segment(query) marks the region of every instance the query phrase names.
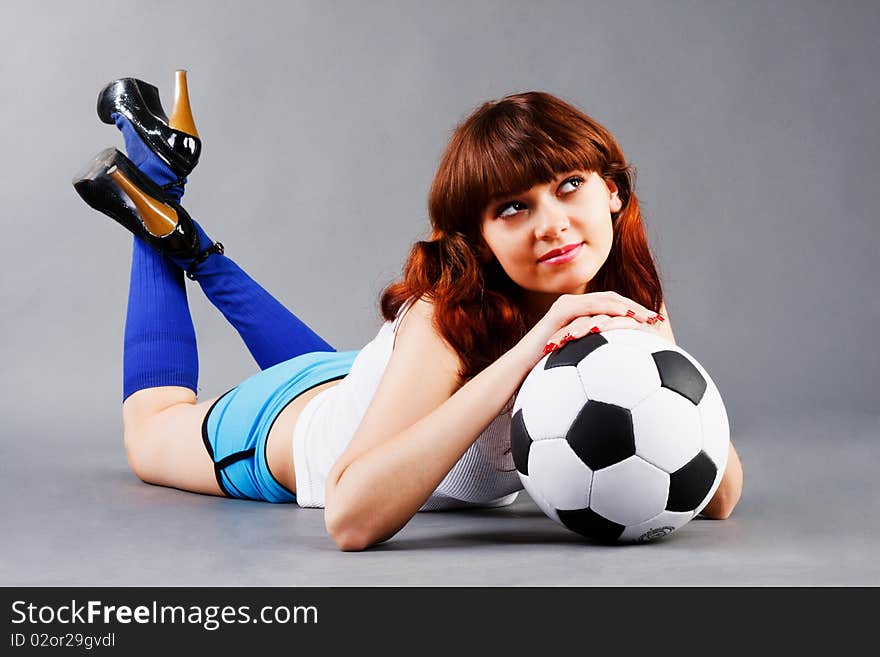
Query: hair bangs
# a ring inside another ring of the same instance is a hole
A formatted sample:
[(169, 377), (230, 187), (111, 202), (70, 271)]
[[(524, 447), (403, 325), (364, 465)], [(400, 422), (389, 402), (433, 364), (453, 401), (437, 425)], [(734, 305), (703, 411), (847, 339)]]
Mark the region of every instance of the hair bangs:
[(521, 116), (512, 121), (488, 119), (479, 140), (479, 154), (482, 165), (468, 168), (478, 174), (469, 180), (468, 198), (479, 200), (482, 208), (494, 200), (522, 193), (537, 184), (549, 183), (560, 175), (575, 170), (602, 171), (605, 159), (593, 140), (580, 133), (585, 132), (575, 116), (568, 121), (544, 121), (535, 126), (534, 117)]

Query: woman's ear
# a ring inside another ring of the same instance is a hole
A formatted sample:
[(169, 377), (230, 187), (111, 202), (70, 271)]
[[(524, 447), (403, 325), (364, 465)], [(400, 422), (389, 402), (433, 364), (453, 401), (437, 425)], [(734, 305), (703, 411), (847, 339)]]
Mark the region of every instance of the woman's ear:
[(617, 213), (621, 211), (622, 207), (622, 201), (620, 198), (617, 185), (613, 180), (609, 179), (605, 181), (610, 193), (609, 204), (611, 213)]

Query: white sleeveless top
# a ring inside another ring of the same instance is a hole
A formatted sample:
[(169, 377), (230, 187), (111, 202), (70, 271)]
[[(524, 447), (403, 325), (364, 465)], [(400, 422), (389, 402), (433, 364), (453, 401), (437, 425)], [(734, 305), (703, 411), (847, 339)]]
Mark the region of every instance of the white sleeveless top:
[[(397, 327), (415, 299), (411, 299), (402, 305), (394, 321), (385, 321), (374, 339), (365, 345), (354, 360), (349, 374), (336, 385), (319, 393), (304, 406), (293, 430), (294, 464), (298, 506), (324, 508), (326, 479), (331, 468), (351, 440), (373, 397), (390, 358)], [(514, 400), (513, 396), (501, 412), (466, 451), (420, 509), (421, 511), (468, 507), (499, 507), (511, 504), (523, 487), (514, 466), (509, 447), (511, 412)]]

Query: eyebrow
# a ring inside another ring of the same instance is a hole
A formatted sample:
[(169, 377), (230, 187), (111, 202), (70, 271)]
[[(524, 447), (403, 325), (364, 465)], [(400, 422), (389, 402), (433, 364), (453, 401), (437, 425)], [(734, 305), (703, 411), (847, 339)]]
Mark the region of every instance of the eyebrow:
[(541, 184), (552, 184), (562, 182), (574, 173), (588, 174), (587, 170), (580, 168), (574, 168), (555, 175), (554, 178), (546, 183), (537, 182), (530, 187), (517, 190), (511, 190), (499, 192), (490, 196), (487, 201), (487, 205), (492, 205), (502, 201), (510, 199), (526, 192), (534, 186)]
[(490, 196), (487, 201), (486, 205), (493, 205), (502, 201), (507, 200), (517, 195), (522, 193), (527, 190), (522, 190), (518, 192), (512, 191), (508, 192), (506, 191), (497, 193)]

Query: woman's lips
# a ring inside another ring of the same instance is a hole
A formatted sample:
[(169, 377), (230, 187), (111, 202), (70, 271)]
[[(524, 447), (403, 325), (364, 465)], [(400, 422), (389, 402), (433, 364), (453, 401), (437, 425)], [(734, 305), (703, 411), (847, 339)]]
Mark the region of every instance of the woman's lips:
[(540, 260), (538, 264), (549, 264), (553, 265), (558, 264), (564, 264), (573, 260), (580, 254), (584, 245), (582, 242), (581, 244), (561, 255), (544, 260)]

